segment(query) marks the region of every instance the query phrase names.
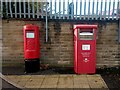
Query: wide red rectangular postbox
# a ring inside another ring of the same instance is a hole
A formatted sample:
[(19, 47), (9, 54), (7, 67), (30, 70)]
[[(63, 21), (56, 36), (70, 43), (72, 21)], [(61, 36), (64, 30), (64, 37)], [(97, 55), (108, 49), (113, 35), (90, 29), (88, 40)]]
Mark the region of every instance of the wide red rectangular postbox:
[(97, 25), (87, 25), (81, 24), (79, 25), (74, 25), (74, 71), (79, 74), (95, 73), (96, 71), (96, 35)]
[(39, 36), (39, 27), (37, 25), (27, 24), (29, 25), (25, 25), (23, 28), (24, 38), (24, 53), (25, 63), (25, 67), (26, 71), (40, 70), (39, 69), (39, 63), (40, 51)]

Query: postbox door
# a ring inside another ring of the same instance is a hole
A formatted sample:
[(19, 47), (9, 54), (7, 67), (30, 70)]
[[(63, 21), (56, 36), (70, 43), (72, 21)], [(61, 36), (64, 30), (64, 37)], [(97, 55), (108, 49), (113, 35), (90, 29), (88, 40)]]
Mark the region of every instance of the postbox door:
[(26, 31), (26, 50), (35, 50), (35, 32), (33, 31)]
[(37, 57), (36, 46), (37, 42), (36, 44), (36, 39), (35, 30), (27, 30), (25, 34), (26, 39), (25, 42), (26, 40), (25, 44), (26, 42), (25, 49), (26, 54), (25, 52), (26, 55), (24, 56), (27, 58), (32, 58), (30, 59), (35, 58)]
[(96, 30), (91, 30), (91, 29), (88, 31), (83, 32), (85, 31), (81, 32), (79, 29), (78, 31), (78, 35), (79, 33), (78, 38), (78, 72), (85, 73), (94, 73), (95, 71), (95, 67), (96, 53), (96, 43), (95, 36), (96, 38), (95, 31)]
[(26, 43), (25, 48), (25, 53), (26, 51), (25, 55), (26, 53), (25, 57), (29, 59), (30, 58), (34, 58), (35, 56), (35, 31), (33, 30), (26, 30), (25, 35), (26, 40), (25, 41), (25, 45)]

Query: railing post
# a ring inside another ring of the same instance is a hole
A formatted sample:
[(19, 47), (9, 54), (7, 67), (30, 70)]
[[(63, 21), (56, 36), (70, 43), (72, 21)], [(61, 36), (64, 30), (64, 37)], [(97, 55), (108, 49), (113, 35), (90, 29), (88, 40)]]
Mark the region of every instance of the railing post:
[(112, 20), (114, 20), (114, 10), (115, 4), (115, 0), (113, 2), (113, 7), (112, 16)]
[(35, 14), (34, 7), (34, 0), (32, 0), (32, 14), (33, 18), (35, 18)]
[(39, 18), (39, 8), (38, 4), (39, 5), (37, 0), (37, 13), (36, 11), (37, 15), (37, 18)]
[(104, 19), (106, 19), (106, 13), (107, 1), (105, 1), (105, 5), (104, 14)]
[(88, 9), (88, 20), (90, 17), (90, 0), (89, 0)]
[(6, 15), (8, 18), (8, 0), (6, 0)]
[(63, 19), (66, 17), (64, 16), (65, 14), (65, 0), (63, 0)]
[(3, 1), (1, 0), (1, 17), (3, 17)]
[(61, 0), (59, 0), (59, 20), (61, 17)]
[(10, 0), (9, 5), (10, 13), (12, 19), (13, 17), (12, 10), (11, 1), (12, 0)]
[(24, 0), (24, 18), (26, 18), (26, 7), (25, 2), (27, 1)]
[(30, 5), (29, 0), (28, 1), (28, 16), (30, 19)]
[(82, 0), (80, 0), (80, 20), (82, 16), (81, 17), (82, 13)]
[(78, 5), (78, 0), (76, 0), (76, 18), (77, 20), (77, 15), (78, 9), (77, 11)]
[(40, 12), (41, 14), (41, 18), (43, 18), (43, 2), (41, 2), (42, 4), (41, 3), (41, 8)]
[(15, 0), (15, 18), (17, 18), (17, 1)]
[(19, 15), (21, 19), (21, 1), (22, 0), (19, 0), (19, 13), (20, 15)]
[(68, 8), (67, 11), (67, 15), (68, 15), (67, 19), (69, 19), (70, 16), (69, 11), (70, 13), (69, 6), (69, 0), (68, 1), (67, 5), (68, 3), (67, 8)]
[(111, 0), (109, 2), (109, 9), (108, 16), (108, 20), (109, 20), (111, 15), (110, 14), (110, 10), (111, 4)]
[[(118, 0), (117, 5), (117, 11), (118, 10), (120, 9), (120, 1)], [(117, 12), (116, 20), (118, 20), (118, 13), (119, 15), (118, 11)]]
[(101, 5), (100, 16), (100, 21), (102, 18), (102, 10), (103, 6), (102, 8), (103, 4), (103, 0), (101, 0)]
[(97, 4), (96, 11), (96, 21), (98, 18), (98, 2), (99, 4), (98, 0), (97, 0)]
[(72, 0), (71, 9), (71, 19), (73, 19), (74, 15), (74, 5), (73, 0)]
[(55, 20), (56, 18), (56, 0), (55, 1), (55, 11), (54, 16), (55, 14)]
[(84, 2), (84, 20), (86, 17), (86, 0)]
[(93, 3), (92, 12), (92, 19), (94, 19), (94, 0), (93, 0), (92, 5)]
[(52, 20), (52, 0), (50, 0), (50, 17)]

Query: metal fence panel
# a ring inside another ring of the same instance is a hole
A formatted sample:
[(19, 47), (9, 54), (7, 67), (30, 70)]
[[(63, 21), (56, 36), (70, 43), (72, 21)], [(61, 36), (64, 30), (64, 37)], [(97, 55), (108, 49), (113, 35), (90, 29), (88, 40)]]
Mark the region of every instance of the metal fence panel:
[[(114, 20), (114, 19), (118, 20), (119, 18), (117, 12), (117, 11), (119, 8), (119, 0), (47, 0), (49, 4), (49, 6), (47, 3), (47, 10), (46, 7), (46, 2), (38, 2), (34, 0), (23, 0), (25, 2), (20, 2), (21, 0), (1, 0), (1, 11), (3, 12), (4, 7), (6, 11), (4, 12), (7, 17), (14, 18), (45, 18), (46, 14), (45, 15), (46, 11), (49, 18), (50, 17), (52, 19), (85, 19), (101, 19), (99, 20), (105, 19), (103, 20), (107, 19), (110, 20), (110, 19)], [(5, 2), (5, 4), (2, 3)], [(38, 17), (35, 17), (36, 16)]]

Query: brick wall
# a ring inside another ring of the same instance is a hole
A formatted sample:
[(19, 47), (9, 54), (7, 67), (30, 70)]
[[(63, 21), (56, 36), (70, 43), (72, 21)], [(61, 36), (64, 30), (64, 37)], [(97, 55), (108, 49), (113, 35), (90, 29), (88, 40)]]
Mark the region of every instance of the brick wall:
[(99, 66), (103, 66), (107, 67), (105, 66), (113, 67), (111, 66), (116, 66), (120, 65), (120, 58), (119, 54), (120, 56), (119, 47), (120, 45), (118, 43), (118, 39), (117, 41), (118, 37), (118, 27), (117, 23), (105, 23), (101, 25), (99, 25), (99, 29), (97, 43), (97, 65)]
[[(49, 25), (49, 40), (47, 44), (45, 41), (45, 22), (39, 21), (30, 21), (14, 20), (6, 21), (8, 20), (3, 20), (3, 65), (11, 66), (14, 65), (20, 65), (24, 64), (23, 49), (23, 33), (22, 29), (25, 24), (29, 24), (30, 23), (38, 25), (40, 28), (40, 38), (41, 48), (40, 46), (41, 52), (41, 57), (40, 59), (42, 64), (47, 64), (53, 66), (73, 66), (73, 62), (74, 58), (73, 59), (74, 54), (73, 49), (73, 26), (74, 22), (70, 23), (71, 22), (49, 22), (48, 27)], [(117, 31), (118, 27), (117, 23), (107, 23), (103, 24), (99, 24), (98, 36), (97, 43), (97, 67), (110, 66), (116, 66), (120, 65), (120, 58), (119, 45), (117, 40)]]
[[(3, 65), (2, 64), (2, 20), (0, 20), (0, 67)], [(1, 72), (2, 70), (2, 69), (1, 67), (0, 70)]]

